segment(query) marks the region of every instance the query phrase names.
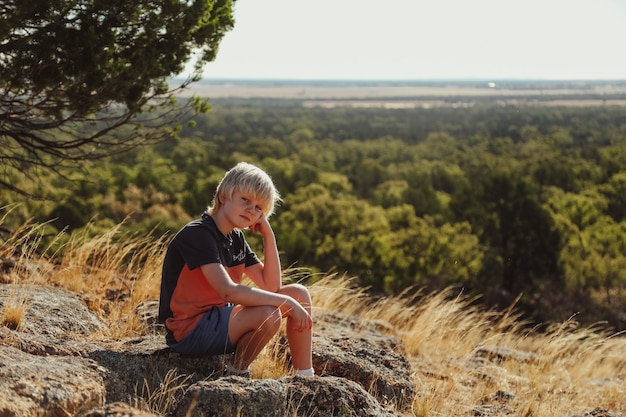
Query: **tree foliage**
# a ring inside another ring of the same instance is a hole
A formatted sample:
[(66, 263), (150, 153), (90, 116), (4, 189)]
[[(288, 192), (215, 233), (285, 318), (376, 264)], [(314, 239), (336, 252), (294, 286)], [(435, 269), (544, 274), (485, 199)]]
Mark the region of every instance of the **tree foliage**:
[[(45, 174), (39, 176), (52, 201), (27, 201), (13, 213), (21, 218), (56, 219), (50, 226), (73, 233), (91, 222), (95, 231), (123, 221), (125, 227), (139, 232), (172, 233), (205, 210), (224, 171), (242, 159), (262, 166), (271, 174), (285, 201), (272, 219), (285, 267), (297, 266), (323, 272), (334, 271), (355, 276), (372, 291), (397, 294), (418, 287), (440, 289), (452, 286), (493, 306), (508, 307), (514, 300), (527, 318), (537, 322), (566, 320), (575, 313), (585, 323), (607, 321), (616, 328), (626, 329), (626, 235), (625, 216), (626, 107), (587, 107), (479, 106), (461, 109), (304, 108), (291, 101), (242, 102), (213, 100), (213, 111), (195, 117), (196, 125), (182, 128), (179, 140), (160, 143), (153, 147), (84, 164), (82, 171), (65, 170), (73, 185)], [(33, 187), (18, 171), (10, 173), (20, 187)], [(8, 203), (19, 200), (0, 189), (0, 197)], [(258, 236), (250, 235), (251, 244), (260, 251)]]
[[(198, 79), (203, 64), (214, 59), (220, 42), (225, 32), (232, 28), (232, 0), (3, 0), (0, 4), (0, 161), (19, 170), (34, 165), (55, 170), (62, 161), (78, 161), (97, 158), (163, 139), (172, 133), (172, 128), (190, 113), (207, 110), (206, 103), (199, 99), (190, 100), (183, 107), (175, 102), (174, 94)], [(184, 65), (195, 57), (195, 72), (177, 86), (169, 87), (168, 78), (182, 72)], [(11, 173), (5, 170), (0, 177), (0, 185), (22, 192), (11, 179)]]

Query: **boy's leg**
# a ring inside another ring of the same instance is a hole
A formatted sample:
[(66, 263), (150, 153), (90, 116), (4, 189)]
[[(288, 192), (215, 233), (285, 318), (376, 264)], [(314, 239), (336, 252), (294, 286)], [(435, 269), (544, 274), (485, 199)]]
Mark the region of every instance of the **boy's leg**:
[(232, 310), (229, 322), (229, 335), (231, 343), (236, 346), (235, 354), (233, 362), (234, 367), (238, 369), (246, 369), (258, 355), (265, 346), (280, 329), (281, 319), (281, 314), (279, 309), (269, 306), (248, 307), (239, 305)]
[[(312, 330), (305, 330), (300, 332), (294, 329), (290, 325), (290, 321), (288, 318), (286, 328), (287, 336), (291, 353), (293, 367), (297, 370), (307, 370), (312, 369)], [(293, 284), (282, 287), (278, 292), (289, 296), (293, 298), (297, 301), (311, 314), (311, 299), (308, 290), (303, 286), (299, 284)], [(285, 311), (282, 315), (285, 316)]]

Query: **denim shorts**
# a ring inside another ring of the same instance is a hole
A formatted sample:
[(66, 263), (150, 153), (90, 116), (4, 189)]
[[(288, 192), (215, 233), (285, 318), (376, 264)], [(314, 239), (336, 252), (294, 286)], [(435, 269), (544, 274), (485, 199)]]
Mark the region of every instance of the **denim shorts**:
[(236, 305), (230, 304), (223, 307), (214, 307), (204, 314), (202, 318), (190, 334), (183, 338), (180, 342), (170, 343), (168, 347), (177, 352), (183, 354), (197, 356), (208, 356), (234, 353), (235, 347), (231, 342), (228, 335), (228, 326), (232, 310)]

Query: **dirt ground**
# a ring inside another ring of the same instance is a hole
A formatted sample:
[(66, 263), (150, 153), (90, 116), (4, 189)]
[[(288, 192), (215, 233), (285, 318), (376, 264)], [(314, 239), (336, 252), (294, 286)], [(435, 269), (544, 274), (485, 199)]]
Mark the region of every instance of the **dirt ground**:
[(424, 81), (319, 81), (269, 80), (203, 80), (193, 84), (181, 96), (194, 95), (213, 99), (240, 98), (299, 99), (304, 106), (334, 107), (339, 106), (405, 108), (447, 106), (461, 107), (471, 105), (477, 101), (493, 101), (508, 104), (570, 105), (585, 106), (612, 105), (626, 105), (626, 81), (509, 81), (503, 82), (471, 81), (435, 81), (431, 83)]

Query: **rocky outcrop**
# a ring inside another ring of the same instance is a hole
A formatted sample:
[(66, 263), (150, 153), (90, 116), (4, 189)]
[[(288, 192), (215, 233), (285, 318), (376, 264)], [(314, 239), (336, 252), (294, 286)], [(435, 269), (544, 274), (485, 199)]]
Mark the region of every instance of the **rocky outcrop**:
[[(155, 321), (156, 303), (146, 303), (137, 309), (137, 315), (151, 330), (148, 335), (120, 340), (107, 340), (97, 335), (107, 334), (107, 327), (87, 307), (87, 303), (78, 294), (47, 286), (18, 286), (0, 283), (0, 311), (7, 305), (22, 305), (25, 313), (19, 325), (0, 325), (0, 416), (41, 417), (79, 416), (83, 417), (230, 416), (322, 417), (341, 416), (379, 416), (386, 417), (412, 415), (413, 400), (425, 393), (415, 392), (414, 378), (445, 381), (453, 378), (417, 356), (408, 361), (401, 341), (387, 323), (370, 321), (334, 312), (316, 312), (313, 342), (313, 359), (316, 378), (286, 377), (274, 379), (247, 379), (223, 375), (225, 357), (198, 358), (181, 355), (168, 349)], [(459, 358), (457, 366), (467, 370), (468, 378), (492, 381), (492, 385), (513, 388), (513, 392), (501, 388), (485, 394), (479, 403), (467, 409), (474, 416), (514, 416), (521, 400), (517, 398), (514, 388), (526, 386), (531, 382), (500, 367), (505, 361), (530, 365), (542, 359), (534, 354), (501, 346), (484, 344), (476, 347), (469, 357)], [(589, 411), (560, 417), (626, 417), (625, 413), (615, 413), (603, 408), (596, 408)]]
[[(79, 295), (61, 289), (44, 286), (17, 286), (0, 283), (0, 307), (19, 298), (27, 310), (19, 328), (0, 327), (0, 415), (33, 416), (149, 416), (156, 403), (161, 412), (177, 416), (269, 416), (394, 416), (410, 409), (414, 391), (410, 367), (400, 340), (388, 332), (383, 323), (374, 323), (336, 313), (321, 313), (316, 316), (316, 328), (313, 341), (315, 378), (287, 377), (276, 379), (246, 379), (222, 376), (224, 357), (197, 358), (177, 354), (165, 346), (163, 336), (158, 334), (117, 341), (95, 338), (107, 328), (88, 308)], [(155, 303), (138, 308), (138, 313), (145, 322), (154, 324)]]
[(106, 393), (104, 385), (104, 372), (95, 362), (78, 357), (40, 356), (25, 353), (14, 347), (0, 346), (0, 415), (5, 416), (14, 415), (25, 416), (50, 415), (48, 416), (74, 415), (88, 411), (92, 408), (103, 404)]
[(248, 381), (233, 376), (212, 381), (202, 381), (195, 384), (188, 390), (174, 412), (175, 417), (195, 416), (199, 417), (238, 416), (262, 417), (271, 416), (347, 416), (370, 416), (391, 417), (397, 415), (382, 406), (357, 383), (344, 378), (332, 377), (319, 378), (289, 377), (276, 380), (269, 379)]
[(313, 344), (313, 363), (318, 375), (332, 375), (348, 379), (356, 382), (373, 393), (381, 404), (404, 410), (409, 408), (414, 396), (414, 383), (409, 371), (410, 365), (406, 357), (403, 345), (399, 339), (382, 332), (384, 330), (390, 330), (380, 323), (366, 321), (339, 313), (324, 313), (317, 319), (316, 334)]

